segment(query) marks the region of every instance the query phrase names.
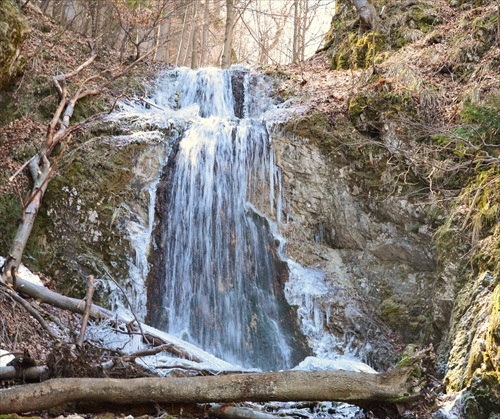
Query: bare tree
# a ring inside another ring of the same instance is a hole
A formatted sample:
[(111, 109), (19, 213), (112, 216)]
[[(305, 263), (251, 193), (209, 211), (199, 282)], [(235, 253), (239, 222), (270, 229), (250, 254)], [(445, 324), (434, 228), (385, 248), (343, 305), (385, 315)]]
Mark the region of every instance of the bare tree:
[(158, 0), (137, 2), (130, 6), (123, 0), (111, 0), (121, 29), (124, 31), (126, 39), (132, 43), (135, 49), (135, 61), (141, 56), (141, 46), (151, 40), (151, 36), (162, 22), (167, 16), (167, 6), (171, 0)]
[[(73, 71), (53, 77), (53, 84), (59, 98), (59, 103), (50, 123), (41, 150), (29, 160), (15, 173), (9, 178), (11, 182), (27, 166), (33, 181), (33, 186), (26, 203), (24, 203), (22, 216), (7, 257), (1, 269), (2, 273), (0, 284), (4, 284), (10, 281), (14, 289), (16, 288), (17, 271), (20, 264), (37, 215), (41, 206), (43, 197), (50, 181), (54, 175), (56, 167), (66, 148), (66, 143), (74, 128), (70, 124), (77, 102), (84, 98), (101, 94), (115, 80), (127, 72), (135, 65), (150, 55), (152, 50), (140, 57), (127, 67), (119, 65), (115, 68), (105, 70), (84, 79), (76, 90), (71, 93), (68, 84), (93, 64), (97, 55), (92, 45), (90, 58)], [(62, 146), (58, 156), (51, 162), (52, 154), (54, 150), (60, 143)]]
[(226, 0), (226, 16), (225, 29), (223, 49), (221, 61), (221, 67), (226, 68), (230, 67), (231, 63), (231, 55), (233, 38), (234, 18), (234, 0)]

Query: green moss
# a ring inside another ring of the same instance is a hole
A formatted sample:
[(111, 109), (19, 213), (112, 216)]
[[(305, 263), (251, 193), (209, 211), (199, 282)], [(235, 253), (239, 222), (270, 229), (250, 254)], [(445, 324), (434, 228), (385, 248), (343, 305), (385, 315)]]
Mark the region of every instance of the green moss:
[(19, 219), (20, 219), (22, 212), (21, 204), (18, 197), (13, 194), (0, 194), (0, 249), (4, 249), (1, 253), (6, 256), (10, 247), (16, 231)]
[(368, 68), (376, 63), (376, 56), (378, 52), (380, 52), (385, 44), (385, 37), (377, 33), (369, 32), (362, 37), (357, 40), (354, 51), (356, 67), (360, 69)]
[(10, 80), (20, 72), (27, 60), (21, 55), (20, 50), (22, 44), (26, 38), (28, 33), (28, 26), (21, 17), (18, 8), (9, 0), (0, 1), (0, 91), (10, 82)]
[(349, 117), (354, 126), (361, 132), (376, 136), (380, 135), (386, 122), (390, 120), (396, 120), (403, 115), (407, 119), (413, 119), (417, 113), (415, 103), (411, 91), (394, 91), (391, 85), (383, 80), (379, 80), (375, 79), (372, 84), (373, 88), (369, 89), (358, 95), (352, 98), (349, 104)]
[(393, 296), (381, 302), (380, 308), (383, 318), (392, 326), (399, 329), (402, 325), (407, 324), (407, 310), (405, 306), (401, 303), (395, 300)]
[(487, 373), (480, 376), (475, 376), (466, 392), (462, 395), (462, 406), (461, 413), (466, 417), (472, 419), (490, 419), (492, 414), (498, 413), (498, 406), (500, 406), (500, 382), (498, 374)]
[(338, 140), (334, 135), (332, 127), (324, 115), (320, 112), (313, 112), (303, 118), (289, 121), (285, 127), (286, 131), (294, 134), (300, 137), (309, 139), (316, 144), (322, 149), (326, 151), (330, 150), (336, 144), (338, 144)]
[[(446, 223), (439, 231), (440, 237), (445, 231), (450, 242), (458, 237), (467, 244), (469, 249), (468, 257), (462, 259), (468, 264), (469, 274), (463, 280), (463, 286), (456, 299), (454, 313), (455, 322), (452, 326), (453, 341), (446, 381), (449, 390), (457, 391), (467, 389), (463, 404), (464, 417), (479, 418), (487, 418), (500, 403), (500, 355), (499, 351), (500, 337), (500, 210), (498, 206), (500, 199), (500, 170), (497, 166), (479, 172), (469, 182), (458, 197)], [(477, 115), (469, 121), (476, 121)]]
[(409, 27), (413, 27), (418, 29), (425, 33), (427, 33), (436, 26), (442, 24), (443, 22), (441, 18), (433, 7), (423, 7), (419, 5), (412, 5), (409, 11), (409, 15), (407, 18), (407, 23)]

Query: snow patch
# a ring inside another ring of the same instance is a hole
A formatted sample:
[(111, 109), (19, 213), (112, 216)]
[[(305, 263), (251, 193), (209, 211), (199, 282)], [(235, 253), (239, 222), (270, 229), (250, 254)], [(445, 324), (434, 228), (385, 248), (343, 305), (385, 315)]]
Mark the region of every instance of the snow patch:
[[(39, 276), (35, 274), (33, 274), (27, 267), (22, 264), (21, 264), (18, 269), (17, 276), (22, 279), (32, 283), (36, 285), (43, 286), (44, 286)], [(6, 259), (0, 256), (0, 266), (4, 265), (5, 260)]]
[(318, 371), (333, 370), (341, 370), (355, 372), (361, 372), (373, 374), (379, 374), (374, 369), (356, 359), (348, 358), (350, 357), (339, 356), (333, 359), (328, 359), (309, 356), (300, 363), (294, 370)]
[(0, 367), (4, 367), (8, 365), (7, 364), (15, 358), (14, 355), (11, 354), (11, 352), (1, 349), (0, 350)]

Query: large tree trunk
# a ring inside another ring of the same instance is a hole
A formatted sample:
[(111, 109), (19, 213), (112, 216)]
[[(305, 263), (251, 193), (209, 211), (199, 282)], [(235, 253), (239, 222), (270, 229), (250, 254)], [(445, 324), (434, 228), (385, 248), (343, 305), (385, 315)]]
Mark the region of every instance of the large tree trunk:
[(342, 401), (357, 404), (369, 402), (399, 402), (409, 390), (407, 384), (411, 369), (400, 368), (384, 374), (372, 374), (359, 372), (337, 371), (312, 372), (308, 371), (293, 371), (214, 376), (210, 377), (113, 379), (71, 378), (50, 380), (39, 384), (33, 384), (0, 390), (0, 413), (5, 414), (44, 410), (69, 402), (110, 402), (123, 405), (145, 402), (155, 403), (195, 403), (252, 401), (256, 402), (277, 401)]
[(378, 27), (379, 19), (375, 8), (372, 3), (368, 0), (352, 0), (353, 3), (361, 20), (361, 27), (360, 29), (361, 33), (371, 30), (377, 31)]

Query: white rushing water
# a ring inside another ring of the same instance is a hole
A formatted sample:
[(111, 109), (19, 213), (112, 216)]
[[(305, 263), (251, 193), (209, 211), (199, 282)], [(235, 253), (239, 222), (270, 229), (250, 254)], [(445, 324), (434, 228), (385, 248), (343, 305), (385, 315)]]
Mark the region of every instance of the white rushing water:
[[(272, 237), (266, 227), (266, 222), (248, 209), (247, 200), (266, 201), (270, 212), (276, 212), (276, 171), (265, 124), (253, 115), (259, 108), (249, 100), (251, 83), (247, 79), (252, 76), (247, 71), (242, 75), (244, 82), (237, 85), (231, 80), (232, 72), (215, 69), (182, 70), (177, 80), (178, 109), (198, 107), (198, 118), (193, 119), (183, 135), (176, 158), (171, 184), (168, 189), (169, 199), (166, 219), (165, 256), (165, 289), (161, 303), (162, 316), (157, 316), (155, 326), (196, 344), (220, 357), (245, 366), (275, 369), (291, 367), (291, 337), (282, 326), (281, 305), (286, 304), (277, 287), (278, 274), (275, 257), (268, 247), (272, 245)], [(172, 106), (171, 98), (163, 97), (159, 102), (164, 106)], [(164, 93), (171, 94), (171, 89), (167, 88)], [(238, 100), (234, 92), (241, 96)]]
[[(161, 301), (156, 301), (157, 311), (151, 315), (154, 325), (235, 364), (266, 369), (288, 368), (300, 360), (292, 352), (294, 334), (288, 306), (280, 282), (285, 269), (277, 254), (267, 220), (248, 205), (250, 201), (279, 219), (281, 214), (281, 178), (269, 141), (266, 124), (260, 117), (273, 106), (260, 79), (246, 69), (221, 70), (208, 68), (200, 70), (180, 69), (167, 71), (155, 86), (155, 93), (146, 104), (124, 103), (115, 119), (125, 119), (139, 129), (164, 128), (182, 131), (178, 151), (171, 156), (170, 172), (166, 195), (167, 208), (162, 220), (165, 226), (160, 246), (164, 249), (165, 279), (159, 286)], [(129, 238), (136, 250), (136, 258), (130, 264), (130, 274), (136, 283), (143, 283), (149, 269), (145, 262), (150, 242), (145, 236), (152, 231), (151, 217), (141, 223), (128, 222)], [(137, 307), (145, 307), (140, 294), (141, 301), (133, 303)], [(157, 187), (154, 181), (149, 188)]]

